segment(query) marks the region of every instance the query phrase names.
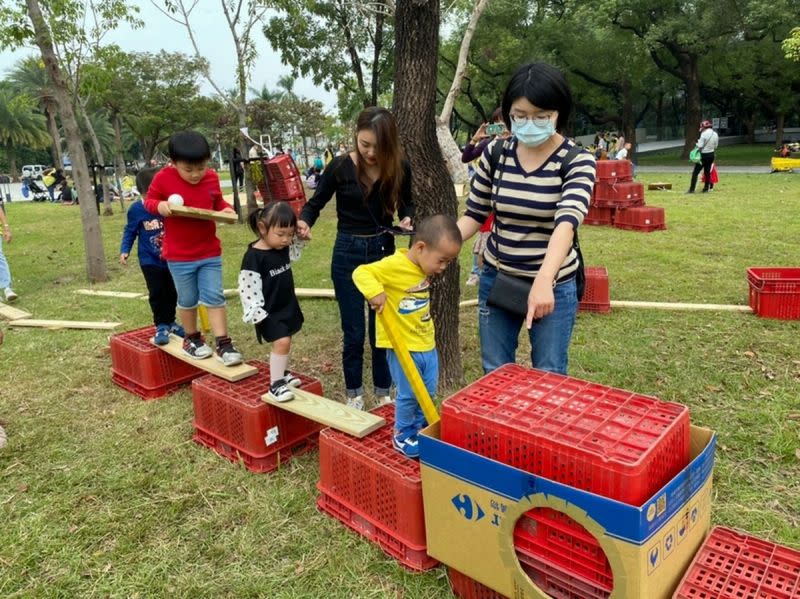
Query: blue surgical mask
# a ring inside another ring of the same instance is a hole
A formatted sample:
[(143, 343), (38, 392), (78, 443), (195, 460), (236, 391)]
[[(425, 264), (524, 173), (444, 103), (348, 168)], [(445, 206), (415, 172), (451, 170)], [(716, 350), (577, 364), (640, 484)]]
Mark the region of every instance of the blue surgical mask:
[(555, 132), (555, 125), (552, 119), (548, 120), (546, 125), (538, 125), (529, 119), (524, 124), (520, 125), (512, 121), (512, 132), (523, 145), (530, 147), (536, 147), (542, 144), (550, 138)]

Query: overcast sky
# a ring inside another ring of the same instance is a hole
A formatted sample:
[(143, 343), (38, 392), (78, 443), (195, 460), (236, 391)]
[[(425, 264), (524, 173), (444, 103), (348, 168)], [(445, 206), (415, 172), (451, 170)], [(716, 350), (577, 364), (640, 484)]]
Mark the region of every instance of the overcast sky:
[[(209, 61), (211, 76), (220, 87), (227, 89), (235, 87), (235, 71), (236, 59), (232, 40), (219, 1), (202, 0), (192, 14), (191, 20), (201, 53)], [(140, 6), (139, 18), (145, 22), (145, 27), (133, 31), (128, 25), (121, 25), (118, 29), (108, 33), (104, 41), (118, 44), (123, 50), (155, 53), (162, 50), (183, 52), (189, 54), (193, 53), (191, 44), (184, 28), (175, 23), (165, 16), (147, 0), (133, 0), (128, 3)], [(259, 57), (252, 72), (251, 86), (259, 90), (264, 83), (271, 89), (275, 89), (279, 78), (290, 73), (290, 69), (281, 63), (279, 54), (272, 49), (263, 34), (259, 30), (255, 35)], [(295, 92), (308, 98), (321, 101), (329, 114), (335, 114), (336, 94), (314, 85), (312, 81), (299, 79), (295, 85)], [(38, 54), (38, 50), (27, 48), (13, 52), (6, 50), (0, 51), (0, 75), (6, 75), (19, 59), (31, 54)], [(213, 89), (205, 79), (200, 79), (201, 93), (212, 95)]]

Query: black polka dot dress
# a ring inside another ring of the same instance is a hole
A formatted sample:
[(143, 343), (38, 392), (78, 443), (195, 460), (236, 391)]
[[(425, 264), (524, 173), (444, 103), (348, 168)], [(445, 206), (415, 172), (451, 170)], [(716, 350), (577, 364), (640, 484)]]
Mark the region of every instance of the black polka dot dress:
[(271, 342), (281, 338), (294, 335), (302, 328), (304, 318), (295, 293), (289, 252), (289, 248), (264, 250), (255, 248), (251, 244), (244, 255), (238, 281), (238, 289), (243, 309), (243, 322), (255, 325), (257, 340)]

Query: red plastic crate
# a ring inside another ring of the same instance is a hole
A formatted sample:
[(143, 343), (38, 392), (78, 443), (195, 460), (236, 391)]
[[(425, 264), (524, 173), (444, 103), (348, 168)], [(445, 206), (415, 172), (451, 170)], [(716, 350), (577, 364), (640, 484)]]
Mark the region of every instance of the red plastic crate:
[(605, 207), (589, 206), (588, 213), (584, 219), (583, 223), (589, 225), (613, 225), (615, 207)]
[(722, 527), (715, 527), (711, 531), (690, 565), (672, 599), (794, 599), (800, 596), (800, 551), (779, 545)]
[(280, 154), (267, 161), (267, 175), (271, 183), (275, 181), (288, 179), (300, 176), (299, 170), (291, 156), (287, 154)]
[(749, 305), (757, 315), (762, 317), (789, 320), (800, 319), (800, 267), (752, 267), (747, 269), (747, 275), (749, 286)]
[(387, 424), (364, 438), (359, 439), (332, 429), (324, 429), (319, 437), (320, 477), (318, 488), (322, 494), (318, 502), (320, 508), (378, 545), (387, 553), (409, 568), (415, 570), (428, 570), (439, 563), (427, 555), (421, 481), (418, 462), (404, 457), (392, 447), (394, 406), (388, 405), (376, 409), (372, 412), (385, 418)]
[[(294, 453), (305, 451), (312, 446), (321, 428), (320, 424), (263, 402), (261, 396), (268, 392), (269, 384), (269, 365), (263, 362), (255, 360), (246, 362), (258, 368), (258, 374), (236, 382), (229, 382), (212, 375), (207, 375), (193, 381), (192, 388), (194, 415), (195, 441), (213, 449), (226, 458), (244, 462), (245, 467), (254, 472), (269, 472)], [(298, 373), (294, 373), (302, 382), (300, 388), (322, 396), (322, 386), (319, 381)]]
[(113, 335), (110, 339), (110, 347), (112, 370), (112, 382), (145, 399), (153, 399), (167, 395), (193, 379), (205, 374), (205, 372), (168, 354), (152, 344), (151, 340), (155, 333), (155, 327), (149, 326)]
[(591, 204), (597, 207), (613, 207), (622, 208), (627, 207), (640, 206), (644, 204), (644, 187), (642, 183), (629, 181), (621, 182), (606, 182), (598, 181), (595, 185), (592, 197)]
[(586, 278), (583, 298), (579, 304), (579, 311), (583, 311), (607, 313), (611, 310), (608, 273), (606, 267), (592, 267), (586, 266), (585, 273)]
[(541, 590), (554, 599), (607, 599), (610, 595), (610, 591), (595, 586), (565, 572), (560, 568), (543, 560), (530, 560), (526, 556), (518, 554), (522, 568), (528, 576)]
[(278, 201), (305, 200), (305, 191), (300, 176), (286, 179), (270, 181), (269, 184), (273, 201)]
[(497, 592), (452, 568), (448, 566), (447, 571), (448, 578), (452, 592), (458, 599), (507, 599), (506, 596)]
[(514, 533), (514, 543), (519, 559), (528, 563), (544, 565), (549, 564), (562, 569), (564, 573), (600, 591), (610, 593), (613, 588), (613, 574), (608, 560), (601, 546), (592, 534), (564, 513), (548, 508), (536, 508), (525, 513), (517, 522)]
[(555, 481), (633, 505), (640, 506), (688, 464), (690, 452), (689, 412), (687, 407), (646, 396), (553, 373), (507, 364), (487, 375), (445, 400), (441, 411), (442, 441)]
[(596, 181), (630, 181), (632, 177), (632, 163), (627, 160), (596, 160)]
[(666, 229), (664, 208), (651, 206), (636, 207), (621, 209), (617, 211), (614, 224), (616, 228), (646, 232)]

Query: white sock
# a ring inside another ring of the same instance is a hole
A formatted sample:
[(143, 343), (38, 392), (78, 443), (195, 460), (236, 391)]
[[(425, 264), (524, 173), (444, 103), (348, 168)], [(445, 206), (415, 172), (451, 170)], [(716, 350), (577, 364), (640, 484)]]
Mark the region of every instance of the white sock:
[(287, 370), (289, 359), (289, 354), (282, 355), (271, 352), (270, 355), (270, 381), (272, 385), (278, 380), (284, 377), (285, 371)]

